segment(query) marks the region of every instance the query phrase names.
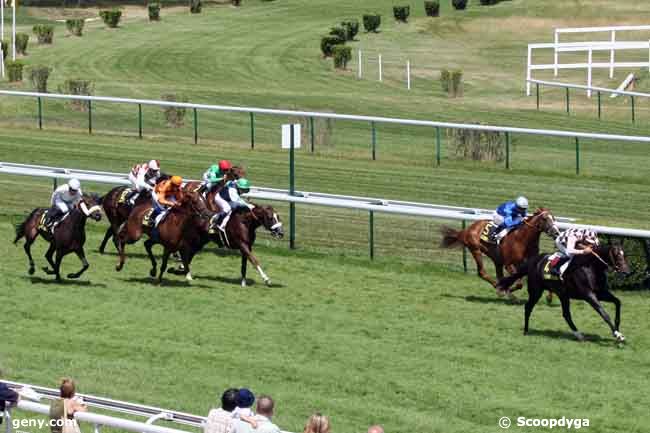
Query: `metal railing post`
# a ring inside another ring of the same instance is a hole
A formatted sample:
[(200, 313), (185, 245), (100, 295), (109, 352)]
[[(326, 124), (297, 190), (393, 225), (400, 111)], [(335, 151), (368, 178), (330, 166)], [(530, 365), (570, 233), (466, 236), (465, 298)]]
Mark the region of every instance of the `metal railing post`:
[(510, 132), (505, 132), (506, 144), (506, 169), (510, 169), (511, 168), (510, 155)]
[[(467, 257), (467, 250), (465, 246), (463, 246), (462, 255), (463, 265), (463, 269), (466, 274), (468, 272)], [(466, 228), (466, 222), (464, 219), (462, 222), (462, 230), (465, 230)]]
[(196, 108), (194, 108), (193, 111), (193, 117), (194, 137), (194, 145), (198, 144), (198, 112)]
[[(254, 113), (250, 111), (250, 123), (251, 143), (251, 149), (255, 149), (255, 132)], [(293, 134), (293, 129), (291, 130), (292, 134)]]
[(630, 96), (631, 104), (631, 114), (632, 122), (634, 125), (635, 121), (635, 102), (634, 95), (632, 95)]
[(40, 130), (42, 130), (42, 102), (41, 97), (39, 97), (37, 98), (38, 104), (38, 125)]
[(369, 254), (370, 260), (374, 260), (374, 213), (373, 211), (369, 211)]
[(570, 88), (566, 87), (566, 111), (567, 115), (570, 114), (570, 102), (569, 89)]
[(597, 93), (598, 112), (598, 119), (601, 120), (601, 114), (602, 116), (601, 109), (601, 93), (599, 90)]
[(536, 83), (536, 105), (538, 112), (540, 108), (540, 87), (539, 83)]
[(372, 136), (372, 144), (371, 142), (372, 148), (371, 146), (372, 160), (376, 160), (376, 126), (374, 121), (371, 122)]
[(142, 109), (142, 104), (138, 104), (138, 135), (141, 140), (143, 137), (143, 128)]
[(576, 162), (576, 175), (580, 175), (580, 147), (579, 138), (575, 136), (575, 142)]
[(53, 178), (53, 191), (57, 189), (58, 187), (58, 182), (57, 178)]
[(90, 136), (92, 133), (92, 102), (90, 99), (88, 102), (88, 132)]
[(440, 127), (436, 127), (436, 162), (437, 166), (440, 166), (441, 162), (441, 136)]
[(315, 136), (314, 123), (314, 118), (312, 117), (310, 117), (310, 147), (311, 153), (314, 153)]

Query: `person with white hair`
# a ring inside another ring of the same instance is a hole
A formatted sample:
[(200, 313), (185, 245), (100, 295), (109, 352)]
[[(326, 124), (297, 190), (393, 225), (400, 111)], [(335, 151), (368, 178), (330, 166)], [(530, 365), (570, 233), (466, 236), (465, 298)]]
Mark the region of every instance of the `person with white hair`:
[(52, 229), (56, 223), (62, 219), (66, 215), (82, 200), (82, 194), (80, 182), (77, 178), (72, 178), (66, 184), (62, 185), (55, 190), (51, 197), (51, 208), (48, 210), (44, 224), (48, 229)]

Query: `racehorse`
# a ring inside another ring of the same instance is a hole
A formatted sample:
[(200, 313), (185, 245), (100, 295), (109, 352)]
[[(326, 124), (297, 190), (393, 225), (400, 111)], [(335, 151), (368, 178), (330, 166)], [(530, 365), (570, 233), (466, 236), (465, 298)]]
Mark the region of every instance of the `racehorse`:
[(282, 224), (279, 217), (272, 206), (261, 206), (256, 205), (251, 209), (244, 207), (236, 208), (226, 226), (224, 235), (216, 228), (217, 222), (212, 218), (199, 225), (195, 226), (196, 230), (188, 231), (183, 241), (185, 246), (181, 250), (181, 255), (183, 262), (183, 268), (179, 271), (169, 271), (178, 274), (186, 274), (187, 279), (192, 280), (189, 266), (194, 256), (209, 240), (233, 250), (239, 250), (241, 254), (241, 287), (246, 287), (247, 262), (250, 261), (259, 273), (267, 286), (271, 286), (271, 280), (264, 272), (259, 261), (252, 252), (256, 237), (256, 231), (259, 227), (263, 227), (269, 231), (274, 238), (281, 239), (284, 235)]
[[(234, 166), (226, 173), (225, 179), (216, 184), (211, 190), (201, 196), (205, 201), (207, 208), (213, 212), (218, 212), (218, 208), (215, 201), (215, 196), (218, 194), (228, 181), (234, 180), (245, 177), (246, 173), (244, 167)], [(202, 181), (192, 181), (184, 184), (183, 187), (183, 191), (192, 192), (198, 192), (202, 184)]]
[[(461, 244), (468, 248), (476, 263), (479, 277), (497, 287), (496, 281), (489, 276), (485, 270), (482, 256), (486, 255), (494, 262), (497, 279), (503, 278), (503, 271), (504, 265), (510, 274), (516, 271), (515, 266), (529, 258), (539, 254), (539, 242), (542, 231), (554, 239), (559, 233), (555, 220), (549, 209), (540, 208), (532, 215), (524, 219), (524, 223), (516, 229), (511, 231), (498, 245), (484, 241), (481, 236), (491, 220), (478, 220), (465, 230), (458, 231), (448, 227), (443, 227), (442, 232), (443, 236), (442, 247), (447, 248)], [(521, 289), (523, 285), (519, 282), (515, 290)], [(500, 295), (511, 292), (496, 291)]]
[[(125, 261), (125, 245), (135, 243), (145, 234), (161, 243), (164, 247), (163, 260), (159, 280), (161, 281), (170, 254), (179, 250), (185, 232), (196, 214), (209, 219), (204, 203), (197, 193), (186, 192), (179, 203), (171, 208), (163, 220), (154, 228), (143, 223), (144, 216), (152, 210), (152, 204), (148, 202), (143, 203), (133, 209), (126, 222), (121, 228), (118, 234), (117, 245), (119, 257), (116, 270), (121, 271)], [(155, 242), (145, 243), (148, 255), (152, 258), (151, 247)]]
[(61, 281), (60, 268), (63, 257), (72, 252), (76, 253), (82, 263), (82, 267), (78, 272), (68, 274), (67, 278), (74, 279), (78, 278), (88, 269), (89, 264), (85, 256), (84, 246), (86, 238), (85, 231), (85, 226), (88, 216), (97, 222), (101, 219), (101, 208), (98, 197), (84, 194), (81, 201), (65, 216), (55, 225), (52, 232), (42, 226), (47, 208), (35, 208), (22, 223), (16, 226), (16, 236), (14, 240), (15, 245), (23, 236), (25, 240), (24, 248), (29, 260), (29, 274), (33, 275), (35, 271), (34, 262), (31, 253), (31, 246), (39, 235), (51, 244), (45, 256), (52, 269), (44, 266), (43, 270), (49, 275), (55, 275), (56, 281)]
[[(563, 316), (577, 340), (583, 340), (584, 336), (579, 332), (572, 319), (570, 308), (570, 299), (584, 300), (592, 306), (609, 326), (613, 335), (618, 342), (624, 342), (625, 338), (619, 330), (620, 324), (621, 303), (619, 299), (609, 291), (607, 280), (607, 271), (610, 266), (616, 273), (629, 274), (630, 270), (623, 249), (620, 245), (605, 245), (594, 248), (592, 254), (574, 256), (570, 265), (564, 274), (562, 280), (545, 278), (545, 271), (550, 255), (539, 255), (535, 257), (529, 258), (527, 262), (520, 265), (514, 274), (499, 281), (499, 286), (507, 287), (517, 279), (527, 275), (529, 299), (525, 305), (525, 317), (524, 334), (528, 334), (530, 315), (544, 290), (550, 290), (557, 294), (561, 302)], [(616, 309), (614, 325), (599, 301), (612, 302)]]

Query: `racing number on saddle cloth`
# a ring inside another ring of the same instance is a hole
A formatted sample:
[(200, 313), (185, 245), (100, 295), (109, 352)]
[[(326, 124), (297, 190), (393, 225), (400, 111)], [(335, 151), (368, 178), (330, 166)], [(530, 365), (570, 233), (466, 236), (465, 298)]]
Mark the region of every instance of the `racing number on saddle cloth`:
[(491, 242), (490, 240), (490, 236), (489, 236), (492, 230), (497, 227), (497, 224), (491, 221), (490, 220), (485, 226), (482, 232), (481, 231), (480, 239), (483, 241), (487, 242)]

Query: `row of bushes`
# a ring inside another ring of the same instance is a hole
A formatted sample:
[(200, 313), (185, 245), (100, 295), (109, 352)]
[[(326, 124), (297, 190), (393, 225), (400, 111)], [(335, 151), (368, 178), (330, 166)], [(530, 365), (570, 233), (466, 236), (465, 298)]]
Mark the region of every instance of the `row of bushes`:
[(462, 80), (463, 76), (463, 72), (460, 70), (449, 71), (448, 69), (441, 69), (440, 79), (442, 88), (443, 91), (448, 93), (449, 97), (455, 98), (456, 97), (463, 97), (463, 85)]
[[(424, 4), (426, 15), (432, 17), (438, 17), (440, 9), (440, 0), (426, 0)], [(410, 12), (410, 6), (393, 6), (393, 14), (396, 20), (402, 22), (407, 22)], [(455, 10), (465, 10), (470, 0), (452, 0), (451, 3)], [(480, 5), (495, 5), (505, 0), (480, 0)]]

